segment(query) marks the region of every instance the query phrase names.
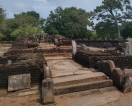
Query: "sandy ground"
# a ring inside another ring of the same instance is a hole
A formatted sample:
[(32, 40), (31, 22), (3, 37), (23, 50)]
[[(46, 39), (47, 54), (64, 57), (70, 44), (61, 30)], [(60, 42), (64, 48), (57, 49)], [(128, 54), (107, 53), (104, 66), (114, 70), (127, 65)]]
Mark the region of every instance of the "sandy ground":
[[(109, 87), (111, 88), (107, 88), (98, 90), (97, 89), (85, 91), (78, 92), (66, 94), (64, 95), (55, 96), (55, 103), (46, 105), (44, 106), (132, 106), (132, 92), (128, 93), (122, 93), (115, 88), (113, 87)], [(42, 106), (39, 93), (34, 93), (36, 94), (29, 95), (29, 92), (32, 92), (30, 91), (28, 92), (27, 92), (22, 95), (22, 92), (20, 95), (20, 92), (16, 94), (10, 94), (3, 96), (0, 97), (0, 106)], [(27, 97), (26, 94), (26, 93), (28, 93)]]

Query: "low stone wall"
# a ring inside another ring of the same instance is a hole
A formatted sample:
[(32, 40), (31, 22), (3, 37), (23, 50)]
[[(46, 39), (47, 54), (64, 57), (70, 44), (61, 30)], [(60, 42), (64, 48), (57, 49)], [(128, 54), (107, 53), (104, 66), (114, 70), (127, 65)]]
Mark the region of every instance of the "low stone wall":
[(30, 73), (31, 75), (31, 85), (38, 84), (39, 84), (39, 83), (41, 79), (41, 66), (37, 65), (32, 65), (34, 64), (30, 65), (32, 64), (29, 65), (19, 64), (13, 64), (9, 66), (7, 65), (1, 65), (0, 68), (0, 90), (2, 88), (6, 88), (7, 90), (8, 84), (8, 77), (12, 75), (25, 74), (26, 74)]
[(43, 49), (34, 48), (30, 48), (28, 49), (11, 49), (6, 53), (3, 55), (8, 56), (6, 55), (10, 56), (8, 55), (14, 55), (24, 53), (46, 53), (44, 54), (51, 53), (72, 53), (72, 49), (61, 48), (57, 48)]
[(26, 53), (28, 54), (22, 54), (17, 58), (15, 62), (9, 65), (7, 64), (0, 64), (0, 89), (5, 88), (9, 87), (8, 86), (8, 77), (12, 75), (25, 74), (29, 74), (27, 73), (31, 74), (31, 85), (37, 84), (41, 83), (42, 79), (41, 78), (43, 66), (43, 64), (47, 64), (44, 58), (43, 59), (43, 54), (39, 53), (41, 54), (29, 53), (30, 54)]
[(123, 46), (124, 42), (126, 42), (126, 40), (76, 40), (77, 44), (81, 44), (80, 43), (87, 45), (85, 46), (97, 47), (104, 48), (115, 47), (119, 47)]
[(115, 64), (116, 66), (122, 69), (127, 68), (132, 68), (132, 56), (120, 56), (122, 55), (118, 56), (113, 56), (110, 54), (98, 52), (94, 52), (88, 51), (79, 50), (79, 52), (78, 50), (75, 56), (75, 61), (76, 61), (81, 64), (87, 67), (92, 68), (96, 67), (97, 61), (106, 60), (112, 60)]

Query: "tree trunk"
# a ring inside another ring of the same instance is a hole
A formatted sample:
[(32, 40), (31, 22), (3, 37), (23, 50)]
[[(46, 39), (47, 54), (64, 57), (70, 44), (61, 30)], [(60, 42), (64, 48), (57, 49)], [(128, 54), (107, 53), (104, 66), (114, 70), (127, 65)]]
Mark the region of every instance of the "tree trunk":
[(116, 19), (115, 20), (115, 24), (117, 31), (117, 37), (119, 41), (120, 39), (120, 29)]

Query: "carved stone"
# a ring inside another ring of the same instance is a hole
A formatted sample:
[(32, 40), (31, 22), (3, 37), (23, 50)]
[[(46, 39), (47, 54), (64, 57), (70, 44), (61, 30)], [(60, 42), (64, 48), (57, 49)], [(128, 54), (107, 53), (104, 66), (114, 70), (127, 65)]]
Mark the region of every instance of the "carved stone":
[(112, 79), (115, 85), (119, 87), (119, 88), (122, 87), (122, 84), (121, 84), (124, 77), (124, 72), (119, 68), (115, 68), (113, 71), (112, 75)]

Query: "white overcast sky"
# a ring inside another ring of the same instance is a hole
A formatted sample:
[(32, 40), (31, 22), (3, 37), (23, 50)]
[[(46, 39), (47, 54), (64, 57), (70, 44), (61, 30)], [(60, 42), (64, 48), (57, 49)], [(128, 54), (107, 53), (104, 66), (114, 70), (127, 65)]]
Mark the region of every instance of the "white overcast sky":
[[(62, 8), (74, 6), (75, 7), (84, 9), (88, 12), (93, 10), (98, 6), (102, 4), (102, 0), (0, 0), (0, 7), (1, 5), (3, 9), (6, 10), (7, 16), (7, 18), (13, 18), (14, 14), (18, 14), (18, 13), (30, 11), (34, 11), (40, 14), (40, 17), (45, 18), (47, 18), (50, 12), (50, 11), (55, 9), (59, 6), (64, 7)], [(132, 3), (132, 0), (131, 1)]]
[(62, 8), (74, 6), (75, 7), (84, 9), (88, 12), (94, 9), (96, 6), (101, 5), (102, 1), (103, 0), (0, 0), (0, 4), (5, 11), (6, 9), (7, 17), (9, 18), (13, 18), (14, 14), (17, 14), (23, 12), (31, 11), (35, 11), (40, 14), (40, 17), (45, 18), (49, 15), (50, 11), (55, 9), (59, 6), (64, 7)]

